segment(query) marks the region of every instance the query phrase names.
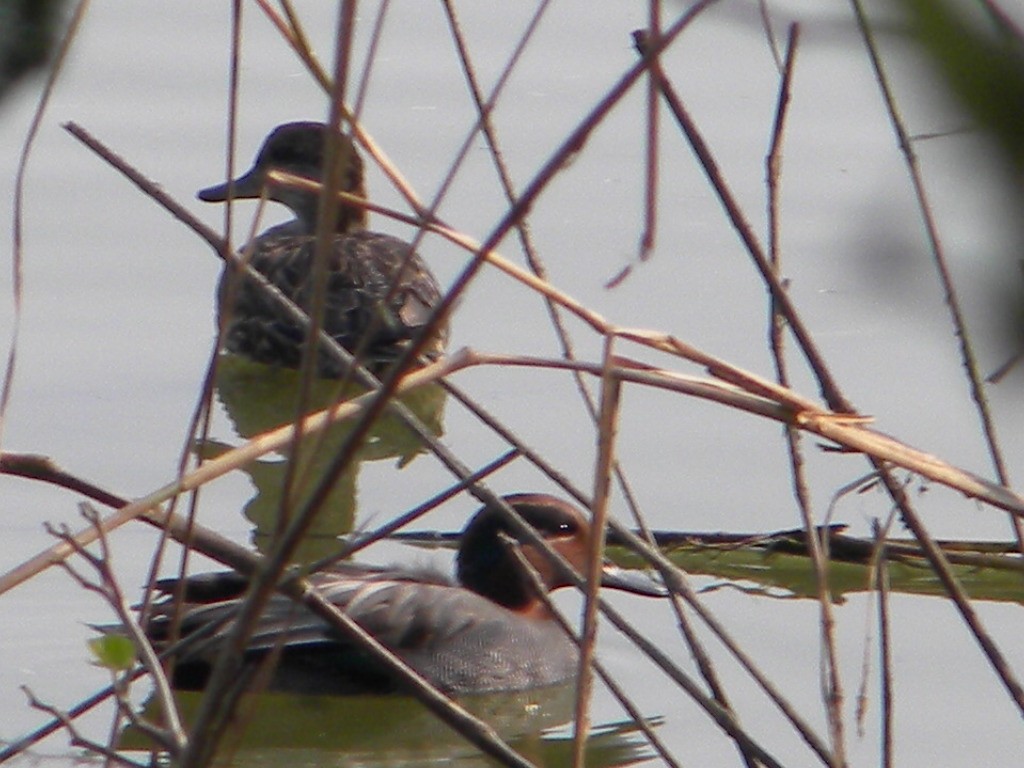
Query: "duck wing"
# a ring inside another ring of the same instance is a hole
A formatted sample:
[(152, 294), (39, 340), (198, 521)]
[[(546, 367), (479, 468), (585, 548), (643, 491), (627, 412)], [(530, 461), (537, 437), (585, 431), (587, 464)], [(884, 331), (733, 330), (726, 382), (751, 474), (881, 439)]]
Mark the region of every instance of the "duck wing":
[[(324, 331), (351, 352), (363, 345), (364, 352), (375, 364), (392, 360), (425, 323), (441, 299), (440, 287), (424, 262), (407, 243), (390, 235), (365, 231), (333, 235), (328, 265), (327, 298), (323, 324)], [(227, 269), (218, 289), (219, 314), (226, 318), (225, 349), (264, 363), (298, 367), (305, 341), (305, 331), (280, 313), (270, 299), (251, 280), (237, 280), (234, 272)], [(251, 244), (251, 265), (307, 313), (311, 309), (313, 293), (312, 272), (316, 238), (287, 223), (266, 232)], [(339, 375), (338, 366), (324, 355), (320, 362), (323, 375)], [(435, 338), (431, 352), (441, 352), (447, 340), (446, 328)]]
[[(321, 593), (371, 635), (443, 690), (453, 693), (530, 688), (561, 681), (573, 673), (576, 656), (575, 647), (553, 622), (522, 617), (439, 576), (386, 569), (343, 569), (311, 576)], [(270, 688), (307, 693), (337, 693), (391, 692), (401, 687), (388, 670), (351, 638), (306, 608), (283, 596), (274, 595), (268, 603), (245, 649), (246, 658), (254, 662), (273, 652), (280, 655)], [(176, 656), (175, 685), (200, 689), (238, 611), (245, 580), (235, 574), (192, 576), (185, 588), (186, 599), (195, 601), (186, 606), (181, 621), (181, 635), (196, 641)], [(158, 643), (167, 636), (171, 601), (157, 603), (158, 611), (149, 634)], [(161, 583), (161, 589), (175, 586), (173, 580)]]
[[(415, 570), (341, 563), (327, 571), (315, 573), (309, 577), (314, 586), (332, 603), (365, 626), (372, 633), (387, 634), (388, 627), (398, 627), (411, 620), (409, 610), (416, 601), (432, 601), (437, 598), (433, 590), (449, 591), (457, 589), (447, 577), (436, 571), (424, 569)], [(214, 641), (224, 639), (238, 611), (249, 585), (247, 576), (231, 571), (195, 574), (184, 579), (170, 578), (159, 580), (154, 587), (162, 597), (154, 604), (147, 632), (151, 640), (160, 643), (170, 638), (172, 620), (178, 620), (177, 636), (186, 637), (199, 633)], [(247, 647), (251, 650), (264, 650), (284, 644), (289, 646), (325, 642), (341, 642), (330, 625), (307, 608), (283, 595), (273, 595), (267, 603)]]

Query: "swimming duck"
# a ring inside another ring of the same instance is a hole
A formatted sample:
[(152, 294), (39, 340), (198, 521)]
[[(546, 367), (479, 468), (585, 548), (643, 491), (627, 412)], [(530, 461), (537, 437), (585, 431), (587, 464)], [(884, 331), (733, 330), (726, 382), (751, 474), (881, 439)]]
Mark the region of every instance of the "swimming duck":
[[(340, 564), (308, 578), (332, 602), (438, 688), (452, 695), (518, 691), (565, 682), (577, 672), (578, 654), (575, 644), (565, 635), (535, 591), (529, 575), (508, 546), (508, 540), (519, 541), (524, 558), (535, 567), (548, 591), (569, 585), (538, 550), (515, 533), (497, 508), (484, 506), (463, 530), (456, 560), (457, 581), (422, 571)], [(309, 694), (389, 693), (402, 690), (400, 684), (379, 664), (306, 608), (278, 595), (271, 598), (245, 651), (249, 670), (269, 654), (281, 651), (268, 687), (272, 690)], [(207, 638), (176, 659), (173, 682), (178, 689), (202, 690), (228, 624), (246, 587), (246, 579), (235, 572), (196, 575), (186, 579), (180, 636), (202, 633)], [(581, 511), (560, 499), (542, 494), (515, 494), (504, 498), (548, 543), (579, 571), (585, 562), (590, 526)], [(664, 589), (644, 575), (605, 565), (601, 577), (602, 585), (646, 595), (664, 595)], [(148, 632), (158, 648), (165, 642), (174, 608), (171, 599), (179, 580), (168, 578), (157, 585), (167, 598), (159, 602)]]
[[(424, 262), (406, 242), (389, 235), (366, 230), (366, 210), (339, 202), (328, 268), (327, 299), (322, 328), (350, 352), (361, 350), (366, 366), (381, 371), (419, 330), (441, 299), (440, 287)], [(284, 204), (296, 215), (294, 220), (268, 229), (241, 250), (251, 265), (308, 314), (311, 306), (313, 289), (311, 278), (320, 194), (270, 180), (269, 171), (281, 171), (322, 182), (329, 130), (324, 123), (294, 122), (276, 127), (263, 143), (250, 170), (234, 181), (198, 191), (199, 200), (211, 202), (260, 197), (265, 191), (268, 199)], [(218, 318), (225, 324), (224, 349), (262, 363), (296, 368), (300, 363), (307, 333), (281, 314), (259, 288), (227, 267), (218, 287)], [(341, 190), (365, 197), (363, 163), (351, 139), (340, 134)], [(339, 377), (345, 369), (322, 351), (318, 357), (318, 374), (324, 377)], [(426, 350), (426, 355), (439, 355), (447, 340), (447, 329), (442, 329)]]

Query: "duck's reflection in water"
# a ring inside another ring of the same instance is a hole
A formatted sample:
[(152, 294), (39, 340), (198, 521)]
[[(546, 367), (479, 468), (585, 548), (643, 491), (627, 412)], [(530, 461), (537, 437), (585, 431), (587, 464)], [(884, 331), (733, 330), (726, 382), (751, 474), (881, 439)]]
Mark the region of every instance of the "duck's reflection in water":
[[(400, 696), (332, 697), (266, 693), (245, 698), (231, 731), (226, 735), (216, 759), (216, 765), (253, 767), (340, 766), (389, 766), (394, 768), (450, 763), (467, 768), (491, 767), (496, 764), (413, 699)], [(552, 767), (572, 765), (572, 718), (576, 687), (571, 683), (527, 692), (460, 697), (458, 703), (489, 724), (510, 746), (536, 765)], [(635, 764), (654, 756), (634, 723), (616, 723), (593, 728), (586, 744), (587, 768), (608, 768)], [(199, 708), (201, 694), (182, 692), (175, 694), (186, 722), (191, 722)], [(121, 739), (122, 750), (149, 750), (152, 745), (130, 728)]]
[[(277, 459), (262, 459), (245, 468), (256, 490), (243, 511), (254, 527), (254, 541), (261, 551), (280, 529), (289, 512), (301, 508), (329, 472), (338, 451), (350, 433), (353, 422), (343, 422), (305, 439), (297, 449)], [(331, 554), (338, 549), (337, 537), (352, 532), (357, 510), (357, 477), (363, 462), (395, 459), (397, 472), (425, 450), (421, 441), (396, 417), (387, 412), (376, 420), (351, 462), (334, 478), (333, 485), (295, 559), (308, 563)], [(300, 375), (294, 370), (255, 363), (237, 355), (225, 354), (219, 360), (215, 391), (239, 438), (248, 439), (295, 420)], [(440, 386), (428, 385), (400, 398), (436, 437), (442, 434), (446, 394)], [(333, 380), (319, 379), (313, 382), (307, 412), (314, 412), (363, 393), (363, 388)], [(200, 448), (205, 458), (212, 458), (226, 447), (210, 441)]]

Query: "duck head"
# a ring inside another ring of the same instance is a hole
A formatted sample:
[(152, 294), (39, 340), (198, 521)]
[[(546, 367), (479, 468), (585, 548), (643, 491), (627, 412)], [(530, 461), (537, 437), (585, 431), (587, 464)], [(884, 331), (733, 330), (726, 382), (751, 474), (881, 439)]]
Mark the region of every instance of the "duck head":
[[(294, 122), (279, 126), (270, 133), (257, 154), (252, 168), (234, 181), (202, 189), (197, 194), (199, 199), (208, 202), (225, 202), (231, 197), (238, 199), (259, 199), (265, 188), (268, 199), (284, 204), (294, 212), (306, 232), (315, 232), (320, 193), (273, 180), (269, 176), (270, 171), (282, 171), (321, 183), (324, 179), (328, 141), (332, 131), (326, 125), (316, 122)], [(363, 163), (351, 139), (337, 132), (337, 157), (340, 164), (340, 190), (364, 197)], [(339, 203), (335, 231), (344, 232), (364, 228), (367, 214), (364, 209)]]
[[(508, 540), (518, 542), (521, 554), (535, 570), (549, 592), (572, 584), (552, 565), (547, 556), (513, 529), (499, 509), (485, 506), (472, 519), (463, 532), (456, 565), (458, 579), (462, 585), (494, 602), (516, 611), (528, 612), (540, 605), (532, 579), (508, 545)], [(589, 522), (580, 510), (563, 500), (544, 494), (516, 494), (503, 497), (534, 530), (577, 571), (585, 573), (591, 530)], [(649, 596), (665, 596), (665, 589), (642, 573), (620, 569), (610, 564), (604, 564), (601, 575), (601, 585)]]

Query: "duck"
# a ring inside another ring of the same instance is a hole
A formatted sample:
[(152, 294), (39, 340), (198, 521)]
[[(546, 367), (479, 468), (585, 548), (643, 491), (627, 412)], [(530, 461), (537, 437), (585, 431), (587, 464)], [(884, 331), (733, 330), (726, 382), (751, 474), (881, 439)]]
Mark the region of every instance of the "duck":
[[(420, 568), (380, 567), (341, 562), (307, 577), (321, 594), (441, 691), (453, 696), (522, 691), (568, 683), (577, 673), (578, 648), (555, 620), (546, 602), (538, 594), (532, 576), (509, 546), (514, 541), (548, 592), (571, 585), (540, 551), (512, 528), (499, 508), (486, 505), (473, 516), (461, 534), (454, 579)], [(265, 690), (308, 695), (401, 694), (404, 686), (390, 671), (311, 611), (279, 594), (270, 598), (244, 651), (244, 670), (255, 677), (262, 661), (277, 662), (269, 676), (259, 675)], [(172, 635), (186, 639), (173, 664), (172, 686), (180, 690), (202, 690), (247, 587), (246, 577), (234, 572), (222, 572), (159, 580), (156, 588), (164, 596), (156, 601), (147, 632), (157, 650), (165, 649)], [(551, 547), (582, 573), (592, 531), (586, 516), (573, 505), (548, 494), (522, 493), (502, 497)], [(642, 572), (621, 570), (606, 562), (601, 571), (601, 585), (646, 596), (665, 596), (665, 588)], [(174, 605), (173, 594), (184, 594), (184, 605)], [(172, 618), (177, 612), (181, 622), (173, 634)]]
[[(330, 247), (323, 330), (377, 374), (384, 370), (423, 327), (442, 298), (441, 289), (427, 265), (408, 243), (394, 236), (368, 230), (366, 209), (339, 201)], [(309, 315), (313, 294), (312, 276), (320, 198), (320, 191), (311, 191), (270, 178), (271, 171), (284, 172), (323, 183), (328, 140), (333, 129), (322, 123), (306, 121), (281, 124), (268, 135), (257, 153), (252, 168), (235, 180), (201, 189), (196, 196), (205, 203), (265, 197), (288, 207), (296, 218), (265, 230), (241, 249), (239, 256)], [(222, 332), (222, 350), (260, 363), (287, 368), (300, 367), (307, 331), (284, 316), (254, 281), (245, 279), (243, 271), (227, 266), (217, 289), (217, 316)], [(365, 198), (363, 161), (350, 137), (336, 131), (341, 168), (340, 190)], [(321, 350), (316, 364), (319, 377), (336, 378), (343, 376), (348, 368)], [(429, 359), (441, 355), (447, 342), (447, 327), (437, 332), (423, 352)]]

